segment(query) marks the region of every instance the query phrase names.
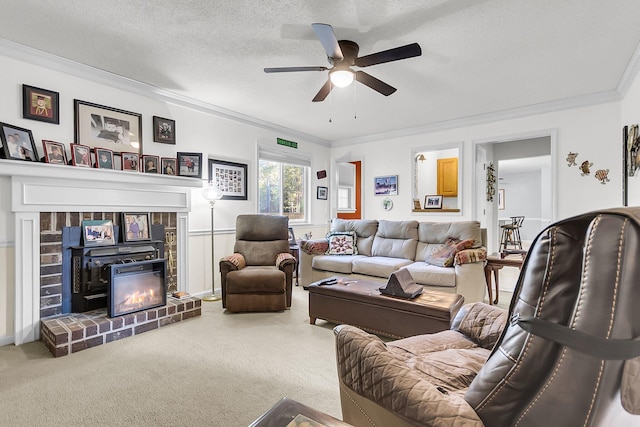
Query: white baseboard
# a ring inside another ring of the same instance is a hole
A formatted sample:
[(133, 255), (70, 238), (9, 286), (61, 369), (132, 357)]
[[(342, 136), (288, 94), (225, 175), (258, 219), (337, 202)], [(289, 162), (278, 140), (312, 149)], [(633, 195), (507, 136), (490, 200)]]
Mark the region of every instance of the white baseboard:
[(13, 344), (15, 343), (15, 340), (13, 335), (7, 335), (9, 336), (0, 337), (0, 346), (3, 346)]

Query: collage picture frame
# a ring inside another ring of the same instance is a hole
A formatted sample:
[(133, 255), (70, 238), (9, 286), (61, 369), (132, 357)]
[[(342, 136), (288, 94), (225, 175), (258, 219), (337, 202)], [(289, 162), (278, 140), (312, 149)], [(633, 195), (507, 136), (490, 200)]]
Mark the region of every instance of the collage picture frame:
[(222, 193), (222, 200), (248, 200), (248, 191), (247, 174), (248, 166), (247, 164), (221, 160), (209, 159), (208, 164), (210, 182), (215, 182), (217, 187)]

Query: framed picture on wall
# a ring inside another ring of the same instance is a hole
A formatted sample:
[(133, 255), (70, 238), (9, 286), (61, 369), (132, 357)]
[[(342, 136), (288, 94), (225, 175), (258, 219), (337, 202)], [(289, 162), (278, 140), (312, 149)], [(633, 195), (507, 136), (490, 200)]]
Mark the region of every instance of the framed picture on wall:
[(65, 147), (63, 143), (47, 140), (43, 140), (42, 142), (45, 155), (45, 162), (53, 164), (60, 164), (67, 165), (67, 159)]
[(75, 99), (74, 103), (75, 119), (75, 142), (92, 147), (108, 148), (115, 152), (129, 152), (142, 153), (142, 115), (137, 113), (127, 111)]
[(153, 116), (153, 128), (154, 142), (164, 143), (169, 144), (176, 144), (175, 133), (175, 122), (174, 120)]
[(504, 189), (498, 189), (498, 209), (500, 210), (504, 210), (505, 208), (505, 193)]
[(317, 199), (322, 200), (327, 200), (328, 198), (328, 188), (323, 186), (318, 186), (317, 189)]
[(21, 160), (38, 162), (39, 160), (37, 151), (31, 130), (22, 128), (4, 123), (0, 123), (0, 139), (2, 143), (2, 151), (5, 159)]
[(23, 118), (55, 124), (59, 124), (59, 94), (60, 93), (23, 84)]
[(391, 196), (398, 195), (398, 175), (392, 175), (390, 176), (382, 176), (374, 178), (374, 193), (376, 196), (381, 195)]
[(222, 193), (222, 200), (248, 200), (247, 191), (247, 164), (233, 162), (213, 159), (209, 159), (209, 182), (215, 182), (217, 187)]

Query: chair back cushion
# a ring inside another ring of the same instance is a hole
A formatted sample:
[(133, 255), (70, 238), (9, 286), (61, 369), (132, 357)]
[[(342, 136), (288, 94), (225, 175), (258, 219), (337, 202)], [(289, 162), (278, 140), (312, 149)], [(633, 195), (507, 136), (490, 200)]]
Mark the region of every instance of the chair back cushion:
[(247, 265), (275, 265), (276, 258), (279, 253), (286, 253), (289, 251), (288, 232), (288, 217), (256, 214), (237, 215), (236, 224), (236, 241), (234, 247), (234, 252), (241, 253), (245, 258)]
[[(603, 360), (527, 332), (517, 324), (518, 317), (531, 317), (554, 323), (602, 339), (631, 340), (640, 338), (640, 311), (636, 308), (640, 297), (640, 264), (637, 259), (640, 248), (640, 207), (592, 212), (561, 221), (546, 228), (536, 237), (524, 263), (510, 306), (508, 323), (489, 358), (468, 389), (464, 399), (472, 405), (486, 426), (537, 426), (547, 423), (564, 426), (637, 425), (638, 420), (623, 409), (620, 394), (620, 383), (626, 384), (622, 368), (632, 361), (616, 360)], [(634, 395), (640, 391), (636, 377)]]

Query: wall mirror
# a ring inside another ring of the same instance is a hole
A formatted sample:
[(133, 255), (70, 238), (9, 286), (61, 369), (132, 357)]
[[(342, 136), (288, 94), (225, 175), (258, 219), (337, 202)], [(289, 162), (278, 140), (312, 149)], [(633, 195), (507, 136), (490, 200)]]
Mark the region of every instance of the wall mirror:
[[(463, 143), (453, 143), (451, 144), (416, 148), (412, 149), (412, 165), (414, 181), (413, 194), (413, 212), (461, 212), (462, 200), (462, 162)], [(442, 203), (427, 203), (440, 198), (434, 196), (441, 196)]]

